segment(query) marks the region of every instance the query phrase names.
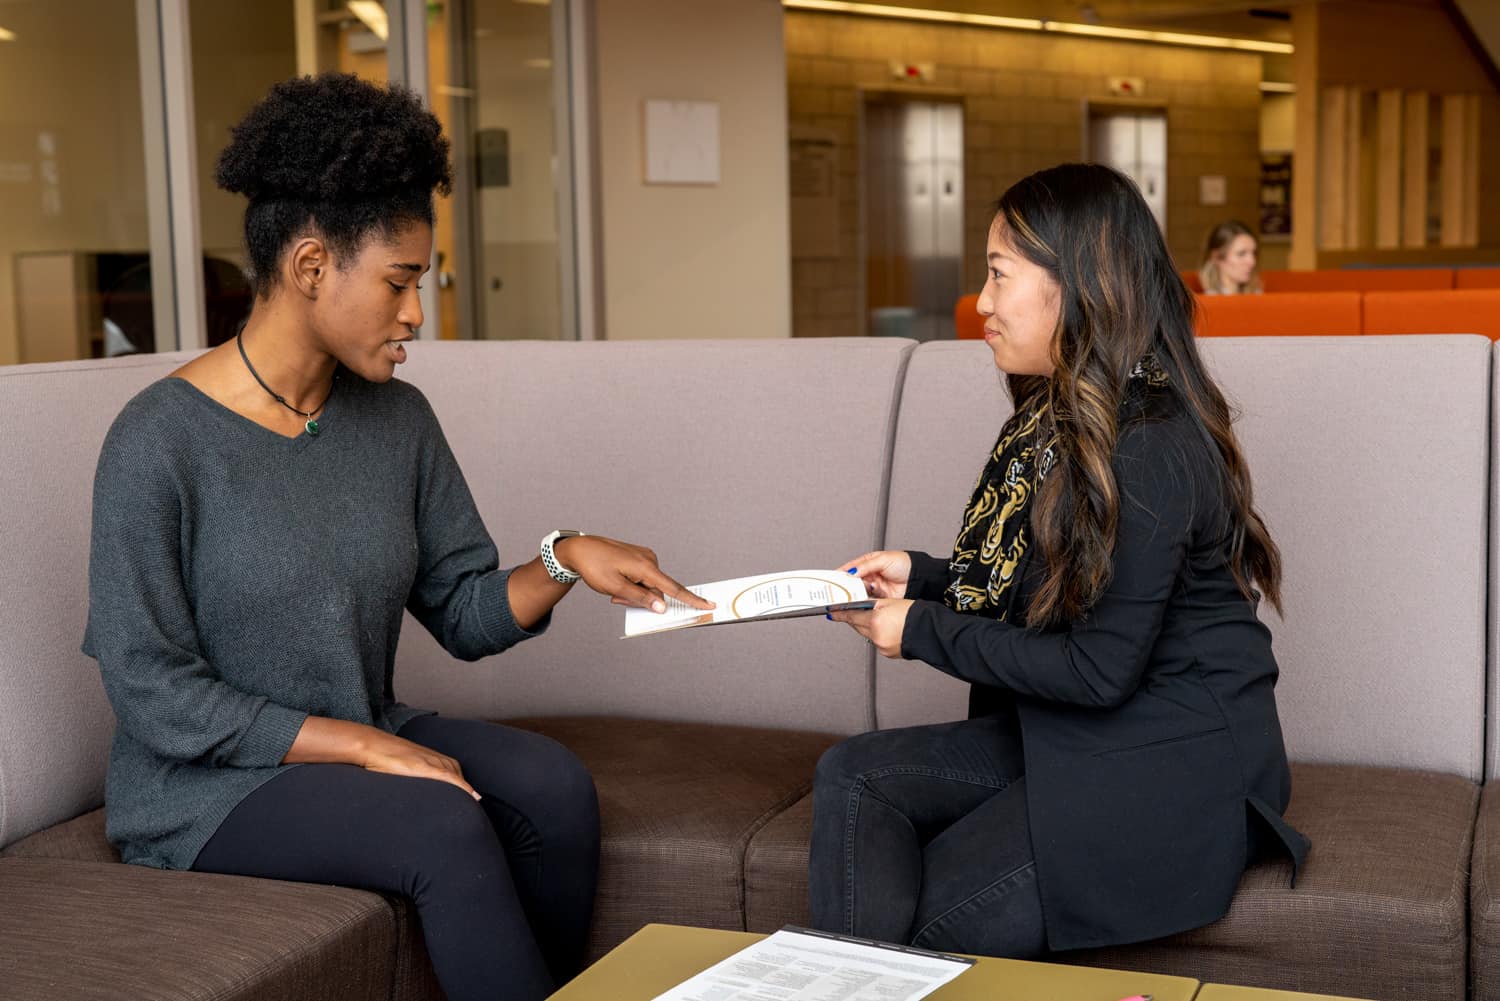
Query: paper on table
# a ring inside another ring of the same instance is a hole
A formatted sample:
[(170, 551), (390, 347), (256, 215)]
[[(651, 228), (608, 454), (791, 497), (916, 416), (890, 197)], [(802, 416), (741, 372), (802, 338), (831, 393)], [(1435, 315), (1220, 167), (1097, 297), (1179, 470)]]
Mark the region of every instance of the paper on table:
[(921, 999), (966, 971), (975, 962), (971, 959), (786, 927), (658, 996), (655, 1001), (910, 1001)]
[(678, 600), (669, 598), (666, 613), (655, 613), (648, 609), (628, 608), (625, 617), (625, 638), (668, 630), (745, 621), (818, 615), (841, 608), (869, 600), (863, 582), (856, 576), (833, 570), (800, 570), (744, 577), (689, 586), (690, 591), (716, 603), (712, 611), (695, 609)]

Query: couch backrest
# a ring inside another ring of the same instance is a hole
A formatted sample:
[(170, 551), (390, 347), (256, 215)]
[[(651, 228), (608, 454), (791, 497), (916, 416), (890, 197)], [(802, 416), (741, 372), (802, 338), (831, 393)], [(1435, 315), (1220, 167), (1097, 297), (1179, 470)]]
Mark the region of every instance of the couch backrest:
[(187, 355), (142, 356), (106, 361), (0, 367), (0, 497), (6, 515), (0, 519), (0, 545), (5, 571), (0, 578), (0, 846), (101, 803), (106, 755), (114, 723), (94, 662), (80, 652), (87, 610), (87, 564), (93, 475), (102, 439), (120, 408), (141, 388), (180, 365)]
[(1455, 269), (1455, 279), (1454, 288), (1459, 289), (1477, 289), (1500, 288), (1500, 266), (1475, 266)]
[[(915, 350), (908, 364), (892, 460), (892, 476), (885, 538), (887, 547), (950, 554), (963, 511), (1000, 428), (1013, 410), (988, 345), (981, 343), (928, 342)], [(920, 664), (876, 658), (876, 722), (883, 728), (964, 718), (968, 685)]]
[[(840, 562), (882, 543), (941, 551), (950, 544), (966, 497), (1009, 407), (984, 344), (859, 338), (797, 341), (419, 344), (401, 374), (429, 392), (506, 563), (528, 560), (543, 532), (573, 526), (651, 545), (683, 582)], [(1287, 619), (1269, 618), (1283, 672), (1280, 705), (1293, 757), (1430, 768), (1479, 778), (1482, 750), (1490, 351), (1480, 337), (1244, 338), (1200, 343), (1243, 417), (1238, 428), (1256, 478), (1258, 502), (1285, 554)], [(78, 650), (85, 620), (90, 487), (99, 445), (114, 415), (133, 394), (186, 357), (169, 355), (0, 369), (0, 495), (7, 503), (0, 538), (7, 571), (0, 598), (0, 847), (99, 804), (112, 717), (93, 663)], [(877, 677), (867, 645), (845, 628), (814, 619), (620, 640), (622, 610), (583, 592), (560, 606), (552, 632), (486, 664), (455, 663), (410, 621), (400, 650), (399, 694), (410, 702), (481, 716), (595, 713), (843, 731), (961, 716), (964, 687), (918, 665), (881, 661)]]
[(1355, 291), (1330, 292), (1289, 292), (1272, 294), (1229, 296), (1200, 294), (1195, 296), (1198, 308), (1196, 332), (1200, 337), (1282, 335), (1356, 335), (1362, 332), (1362, 294)]
[(1492, 340), (1500, 339), (1500, 288), (1475, 288), (1444, 291), (1401, 291), (1365, 292), (1364, 297), (1363, 331), (1370, 335), (1452, 333), (1480, 334)]
[(1489, 666), (1486, 701), (1490, 723), (1486, 733), (1485, 777), (1488, 782), (1500, 774), (1500, 704), (1500, 673), (1495, 667), (1500, 664), (1500, 464), (1494, 461), (1500, 450), (1500, 343), (1495, 343), (1491, 369), (1492, 416), (1490, 430), (1491, 479), (1490, 483), (1488, 593), (1489, 627), (1487, 649)]
[[(534, 557), (540, 537), (552, 528), (574, 528), (650, 545), (669, 574), (686, 584), (786, 569), (831, 567), (879, 545), (899, 389), (912, 342), (885, 338), (844, 339), (420, 345), (401, 374), (425, 390), (441, 420), (507, 564)], [(724, 626), (622, 640), (623, 610), (581, 587), (558, 608), (551, 631), (486, 664), (456, 664), (411, 622), (403, 637), (397, 674), (400, 698), (444, 710), (494, 716), (591, 713), (855, 732), (872, 725), (872, 659), (868, 646), (848, 629), (818, 618), (759, 625)]]
[(1351, 268), (1345, 269), (1295, 270), (1269, 270), (1261, 273), (1265, 291), (1271, 293), (1294, 292), (1398, 290), (1419, 289), (1452, 289), (1455, 285), (1454, 270), (1449, 268)]
[[(424, 388), (438, 413), (505, 562), (528, 561), (548, 529), (571, 526), (653, 546), (670, 574), (687, 583), (782, 569), (835, 565), (880, 544), (898, 394), (911, 341), (863, 338), (814, 341), (420, 344), (399, 374)], [(180, 364), (186, 354), (0, 368), (0, 470), (7, 517), (0, 524), (6, 571), (0, 593), (0, 847), (100, 804), (113, 719), (93, 662), (79, 651), (87, 612), (86, 582), (92, 477), (103, 435), (127, 399)], [(477, 716), (593, 713), (855, 732), (873, 724), (872, 654), (851, 630), (814, 619), (621, 640), (623, 610), (583, 588), (557, 610), (552, 632), (489, 662), (454, 662), (409, 618), (399, 653), (398, 694), (411, 703)]]
[[(1255, 480), (1256, 501), (1283, 553), (1285, 620), (1264, 608), (1282, 673), (1277, 696), (1290, 754), (1297, 759), (1427, 768), (1480, 779), (1483, 755), (1490, 347), (1481, 337), (1427, 337), (1232, 338), (1198, 342), (1200, 349), (1242, 417), (1236, 428)], [(886, 544), (949, 551), (963, 505), (1008, 407), (983, 344), (931, 344), (918, 347), (909, 365), (895, 447)], [(961, 717), (964, 687), (938, 672), (883, 660), (877, 667), (877, 721), (883, 727)]]

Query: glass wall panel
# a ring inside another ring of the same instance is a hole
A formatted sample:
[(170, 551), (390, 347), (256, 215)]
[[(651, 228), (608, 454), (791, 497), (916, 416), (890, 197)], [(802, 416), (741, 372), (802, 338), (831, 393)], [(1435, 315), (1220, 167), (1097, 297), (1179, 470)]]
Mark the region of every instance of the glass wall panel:
[(573, 331), (564, 329), (559, 231), (559, 194), (568, 189), (556, 134), (556, 87), (563, 67), (555, 65), (554, 52), (564, 48), (554, 36), (554, 12), (547, 0), (447, 0), (429, 4), (430, 101), (455, 144), (455, 195), (440, 202), (438, 234), (441, 336), (486, 339), (573, 337)]
[(208, 346), (230, 339), (249, 310), (250, 294), (242, 232), (244, 198), (219, 190), (214, 183), (215, 164), (230, 135), (229, 130), (277, 82), (301, 74), (334, 70), (381, 82), (386, 81), (388, 23), (380, 0), (353, 3), (319, 0), (189, 0), (198, 170)]
[(0, 363), (58, 361), (155, 350), (150, 322), (151, 286), (138, 272), (150, 251), (135, 4), (118, 0), (51, 0), (45, 3), (0, 4), (0, 92), (11, 97), (0, 106), (0, 284)]

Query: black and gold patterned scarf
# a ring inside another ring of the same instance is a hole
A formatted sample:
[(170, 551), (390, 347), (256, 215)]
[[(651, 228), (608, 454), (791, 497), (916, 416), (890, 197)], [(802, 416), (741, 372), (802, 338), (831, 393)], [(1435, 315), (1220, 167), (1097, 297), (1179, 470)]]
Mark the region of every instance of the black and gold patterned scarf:
[[(1056, 462), (1058, 441), (1046, 400), (1016, 413), (1007, 421), (978, 480), (964, 514), (949, 567), (950, 582), (943, 596), (944, 604), (958, 612), (984, 615), (1004, 621), (1014, 621), (1014, 605), (1030, 546), (1027, 506)], [(1170, 379), (1150, 354), (1131, 371), (1130, 380), (1144, 388), (1165, 386)]]

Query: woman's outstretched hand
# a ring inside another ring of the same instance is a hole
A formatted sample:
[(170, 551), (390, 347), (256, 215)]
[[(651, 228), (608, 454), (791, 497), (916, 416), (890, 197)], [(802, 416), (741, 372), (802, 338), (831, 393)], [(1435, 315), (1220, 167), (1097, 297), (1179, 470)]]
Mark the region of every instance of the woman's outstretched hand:
[(869, 594), (878, 598), (904, 598), (912, 566), (909, 554), (902, 550), (869, 552), (842, 565), (839, 570), (859, 575)]
[(580, 575), (584, 583), (597, 592), (610, 596), (612, 603), (664, 612), (667, 607), (666, 598), (676, 598), (691, 607), (706, 610), (714, 608), (714, 603), (701, 598), (661, 570), (655, 552), (650, 549), (601, 536), (583, 535), (560, 540), (554, 547), (554, 553), (559, 562)]
[(908, 613), (913, 603), (911, 599), (897, 598), (883, 598), (876, 601), (874, 609), (867, 611), (836, 611), (829, 614), (833, 620), (849, 624), (854, 630), (871, 642), (880, 655), (890, 658), (900, 658), (903, 632)]

